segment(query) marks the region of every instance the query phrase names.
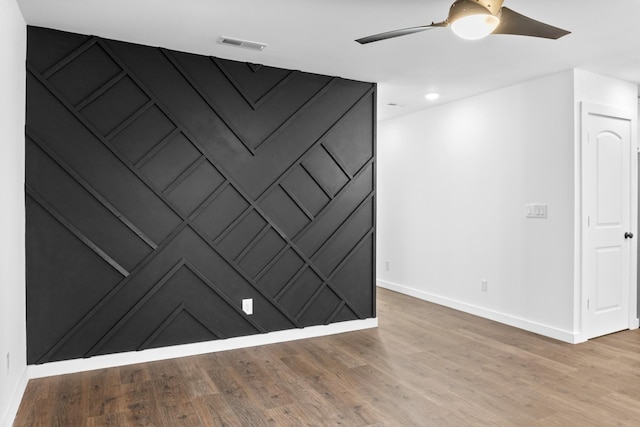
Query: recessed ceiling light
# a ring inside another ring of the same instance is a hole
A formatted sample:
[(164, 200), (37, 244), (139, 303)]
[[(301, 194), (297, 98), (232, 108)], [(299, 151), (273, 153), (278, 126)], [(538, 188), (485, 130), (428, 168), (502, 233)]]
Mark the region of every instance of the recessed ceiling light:
[(425, 95), (425, 98), (428, 100), (432, 101), (437, 100), (440, 96), (440, 94), (438, 93), (433, 92)]

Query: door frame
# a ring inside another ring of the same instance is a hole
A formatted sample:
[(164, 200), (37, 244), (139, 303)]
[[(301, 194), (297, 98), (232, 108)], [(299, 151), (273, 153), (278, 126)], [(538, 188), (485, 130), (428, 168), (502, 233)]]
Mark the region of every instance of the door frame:
[(586, 181), (586, 154), (583, 148), (588, 134), (587, 129), (587, 117), (592, 114), (614, 117), (629, 120), (631, 124), (630, 159), (630, 230), (636, 238), (632, 239), (629, 254), (629, 314), (628, 325), (629, 329), (638, 329), (637, 298), (638, 294), (637, 271), (638, 230), (638, 133), (637, 122), (638, 118), (633, 111), (590, 102), (581, 102), (580, 121), (580, 142), (579, 146), (580, 172), (579, 192), (580, 198), (580, 227), (579, 244), (580, 252), (579, 256), (580, 268), (580, 291), (576, 296), (580, 310), (580, 318), (581, 324), (578, 342), (583, 342), (589, 339), (587, 327), (589, 323), (587, 305), (588, 285), (586, 280), (587, 264), (586, 259), (587, 243), (586, 234), (588, 230), (586, 208), (585, 204), (587, 187), (583, 185)]

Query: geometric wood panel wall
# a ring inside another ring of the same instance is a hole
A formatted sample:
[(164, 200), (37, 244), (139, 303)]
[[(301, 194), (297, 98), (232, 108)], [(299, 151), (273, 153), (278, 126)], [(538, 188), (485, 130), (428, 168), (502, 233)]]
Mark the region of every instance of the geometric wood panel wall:
[[(179, 52), (28, 26), (26, 149), (27, 272), (27, 324), (28, 360), (30, 364), (268, 332), (375, 316), (374, 260), (375, 256), (375, 84), (366, 83)], [(248, 316), (241, 309), (242, 298), (254, 299), (254, 315)]]

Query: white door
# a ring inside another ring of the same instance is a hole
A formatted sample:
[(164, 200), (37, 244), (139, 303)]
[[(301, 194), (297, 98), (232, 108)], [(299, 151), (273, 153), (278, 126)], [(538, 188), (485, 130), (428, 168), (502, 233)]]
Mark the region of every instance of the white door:
[(583, 249), (583, 275), (585, 295), (584, 307), (586, 311), (585, 322), (585, 331), (587, 339), (630, 328), (631, 264), (631, 248), (634, 243), (631, 223), (632, 131), (634, 120), (629, 113), (598, 105), (582, 103), (582, 125), (583, 209), (585, 225), (583, 229), (584, 244)]

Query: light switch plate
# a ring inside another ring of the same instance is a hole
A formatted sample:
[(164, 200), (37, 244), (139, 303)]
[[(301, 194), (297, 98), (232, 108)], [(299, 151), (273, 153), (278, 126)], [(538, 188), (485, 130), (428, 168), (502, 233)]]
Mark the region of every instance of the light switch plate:
[(526, 217), (529, 218), (546, 219), (547, 217), (548, 206), (545, 204), (526, 204)]

